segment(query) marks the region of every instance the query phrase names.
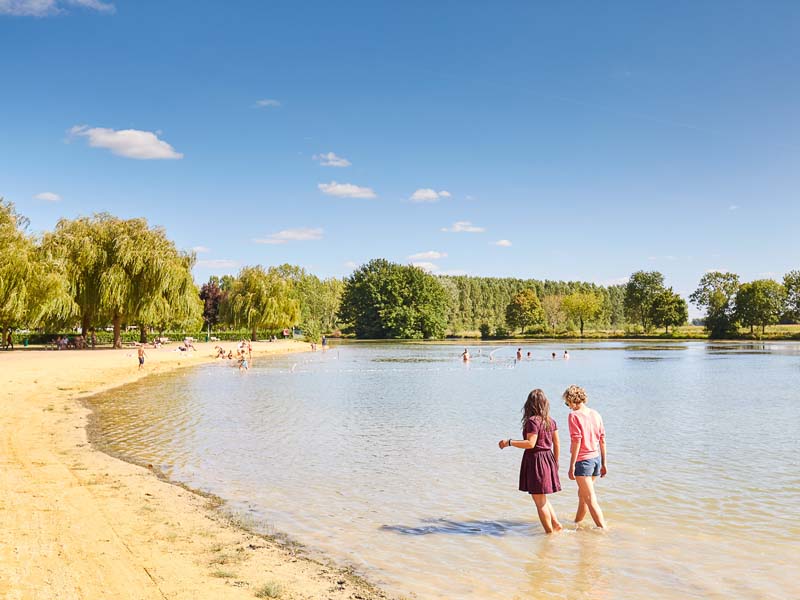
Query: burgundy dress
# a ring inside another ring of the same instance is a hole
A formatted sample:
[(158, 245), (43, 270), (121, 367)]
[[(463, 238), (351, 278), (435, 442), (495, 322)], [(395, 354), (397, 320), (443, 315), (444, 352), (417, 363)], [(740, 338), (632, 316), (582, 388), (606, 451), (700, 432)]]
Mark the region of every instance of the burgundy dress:
[(561, 491), (561, 486), (558, 473), (558, 468), (552, 451), (553, 443), (553, 432), (557, 430), (556, 422), (550, 418), (550, 428), (546, 429), (543, 425), (541, 417), (535, 416), (528, 419), (524, 428), (523, 435), (526, 440), (530, 433), (537, 433), (538, 437), (534, 448), (525, 450), (523, 456), (521, 464), (519, 490), (534, 494), (549, 494)]

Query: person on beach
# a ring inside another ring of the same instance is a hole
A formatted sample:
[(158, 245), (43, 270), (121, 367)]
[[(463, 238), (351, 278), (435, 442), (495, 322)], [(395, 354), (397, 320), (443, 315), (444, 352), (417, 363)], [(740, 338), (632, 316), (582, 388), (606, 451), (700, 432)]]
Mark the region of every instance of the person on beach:
[(248, 361), (244, 353), (245, 352), (242, 352), (239, 361), (239, 371), (247, 371), (248, 369)]
[(144, 348), (144, 346), (140, 344), (138, 347), (138, 356), (139, 370), (143, 369), (146, 354)]
[(535, 389), (529, 393), (523, 409), (523, 440), (500, 440), (499, 445), (501, 449), (511, 446), (524, 449), (519, 478), (519, 489), (530, 494), (537, 508), (538, 515), (545, 532), (550, 533), (563, 529), (546, 495), (562, 491), (558, 473), (558, 460), (560, 447), (556, 421), (550, 417), (550, 408), (548, 399), (541, 389)]
[(9, 328), (5, 339), (5, 344), (4, 348), (7, 349), (14, 350), (13, 337), (11, 328)]
[(586, 406), (587, 396), (584, 389), (576, 385), (570, 385), (563, 394), (564, 402), (571, 410), (568, 420), (571, 441), (569, 479), (576, 481), (578, 488), (578, 506), (575, 517), (575, 522), (580, 523), (589, 511), (597, 528), (605, 528), (605, 521), (595, 493), (595, 481), (597, 476), (605, 477), (607, 470), (605, 432), (602, 418), (598, 412)]

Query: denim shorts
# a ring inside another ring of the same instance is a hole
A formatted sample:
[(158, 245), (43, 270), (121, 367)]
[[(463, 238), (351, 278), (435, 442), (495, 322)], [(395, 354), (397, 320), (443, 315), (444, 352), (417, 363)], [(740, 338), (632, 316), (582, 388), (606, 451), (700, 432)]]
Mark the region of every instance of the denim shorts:
[(574, 472), (574, 476), (599, 476), (601, 467), (601, 458), (598, 456), (593, 458), (577, 461), (575, 465)]

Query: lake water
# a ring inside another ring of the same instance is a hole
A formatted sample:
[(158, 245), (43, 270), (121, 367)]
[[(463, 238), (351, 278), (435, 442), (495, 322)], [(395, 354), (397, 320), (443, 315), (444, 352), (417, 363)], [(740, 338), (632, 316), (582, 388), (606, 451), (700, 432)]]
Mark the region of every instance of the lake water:
[[(796, 571), (800, 550), (800, 345), (791, 343), (754, 344), (689, 342), (661, 343), (600, 342), (577, 344), (527, 344), (535, 359), (515, 363), (513, 346), (471, 345), (474, 361), (466, 365), (457, 360), (463, 347), (445, 344), (346, 344), (321, 352), (257, 360), (247, 374), (221, 363), (161, 376), (98, 397), (95, 404), (104, 442), (113, 451), (160, 467), (170, 478), (226, 498), (231, 507), (345, 564), (350, 564), (392, 592), (418, 598), (703, 598), (800, 598)], [(598, 495), (610, 527), (606, 532), (570, 523), (576, 506), (575, 484), (566, 478), (566, 457), (561, 460), (562, 492), (550, 497), (566, 531), (544, 536), (529, 496), (516, 490), (522, 450), (497, 448), (499, 438), (520, 437), (520, 411), (529, 390), (540, 386), (548, 396), (568, 454), (567, 412), (559, 394), (572, 382), (586, 387), (590, 405), (603, 415), (607, 432), (609, 475), (598, 483)], [(568, 348), (570, 361), (550, 359)]]

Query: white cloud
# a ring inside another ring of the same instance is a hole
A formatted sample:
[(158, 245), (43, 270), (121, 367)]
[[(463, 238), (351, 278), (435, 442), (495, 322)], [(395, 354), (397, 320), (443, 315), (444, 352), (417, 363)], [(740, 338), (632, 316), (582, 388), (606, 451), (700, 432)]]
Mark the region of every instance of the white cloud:
[(626, 276), (624, 277), (619, 277), (606, 280), (598, 282), (600, 285), (607, 286), (623, 285), (628, 283), (630, 277)]
[(354, 261), (345, 261), (347, 262), (343, 263), (344, 267), (348, 268), (349, 269), (354, 269), (356, 268), (360, 265)]
[(441, 231), (448, 232), (457, 232), (480, 233), (485, 231), (485, 228), (476, 226), (469, 221), (457, 221), (449, 228), (442, 228)]
[(728, 207), (730, 211), (734, 211), (738, 209), (739, 208), (738, 205), (731, 205)]
[(430, 250), (431, 251), (422, 252), (410, 255), (408, 259), (413, 261), (416, 260), (435, 260), (448, 257), (447, 253)]
[(376, 193), (371, 188), (363, 187), (348, 183), (339, 183), (334, 180), (329, 183), (324, 183), (318, 184), (318, 189), (325, 194), (338, 197), (361, 198), (371, 199), (377, 197)]
[(195, 266), (207, 268), (222, 269), (230, 269), (238, 267), (240, 265), (237, 261), (226, 259), (211, 259), (207, 260), (198, 260)]
[(469, 274), (466, 270), (456, 269), (452, 269), (450, 270), (443, 270), (438, 272), (437, 275), (450, 276), (465, 276)]
[(436, 264), (426, 261), (411, 262), (412, 265), (430, 273), (436, 272), (440, 269)]
[(69, 132), (72, 137), (86, 137), (90, 146), (109, 149), (112, 153), (123, 157), (141, 160), (181, 159), (184, 155), (178, 152), (168, 143), (159, 139), (157, 133), (132, 129), (124, 130), (115, 130), (107, 128), (93, 128), (84, 125), (72, 127)]
[(680, 259), (676, 256), (672, 255), (666, 255), (664, 256), (650, 256), (649, 255), (648, 260), (653, 261), (675, 261)]
[(426, 202), (435, 202), (442, 198), (450, 198), (451, 196), (450, 192), (443, 190), (438, 192), (430, 188), (419, 188), (409, 198), (411, 202), (421, 203)]
[(713, 273), (717, 272), (722, 273), (731, 273), (730, 269), (724, 268), (711, 268), (705, 270), (705, 273)]
[(57, 202), (61, 200), (61, 196), (55, 193), (51, 192), (42, 192), (37, 194), (32, 198), (36, 199), (41, 200), (49, 202)]
[(209, 251), (211, 250), (207, 247), (200, 245), (201, 246), (196, 246), (192, 247), (192, 251), (198, 254), (211, 252)]
[(113, 4), (99, 0), (0, 0), (0, 15), (4, 14), (9, 15), (42, 17), (60, 14), (66, 12), (66, 7), (73, 6), (91, 9), (101, 12), (111, 13), (115, 11), (115, 7)]
[(276, 108), (281, 106), (281, 102), (275, 99), (260, 99), (256, 101), (255, 106), (257, 108)]
[(327, 152), (329, 153), (316, 154), (312, 156), (313, 160), (320, 161), (320, 166), (343, 167), (351, 166), (351, 161), (337, 155), (333, 152)]
[(323, 229), (319, 228), (297, 228), (284, 230), (271, 234), (265, 238), (254, 239), (253, 242), (261, 244), (284, 244), (291, 241), (299, 241), (320, 240), (323, 236)]
[(492, 243), (494, 245), (501, 247), (510, 247), (512, 246), (512, 242), (506, 239), (502, 239)]

